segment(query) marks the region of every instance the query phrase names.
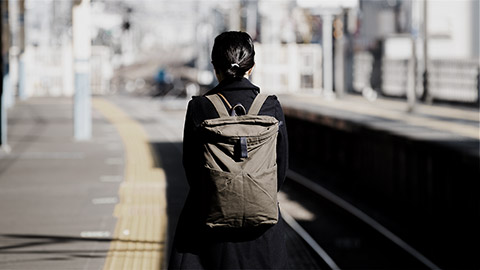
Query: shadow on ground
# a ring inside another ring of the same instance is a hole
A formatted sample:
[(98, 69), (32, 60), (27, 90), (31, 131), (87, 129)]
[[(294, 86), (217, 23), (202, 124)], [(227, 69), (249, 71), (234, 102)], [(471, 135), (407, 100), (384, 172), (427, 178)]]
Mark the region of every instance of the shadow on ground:
[(168, 250), (167, 261), (169, 257), (171, 244), (173, 239), (177, 222), (188, 192), (188, 186), (182, 163), (182, 155), (181, 151), (182, 147), (182, 142), (151, 142), (151, 146), (155, 159), (157, 167), (164, 169), (166, 175), (167, 187), (166, 196), (167, 194), (167, 207), (168, 225), (167, 246)]

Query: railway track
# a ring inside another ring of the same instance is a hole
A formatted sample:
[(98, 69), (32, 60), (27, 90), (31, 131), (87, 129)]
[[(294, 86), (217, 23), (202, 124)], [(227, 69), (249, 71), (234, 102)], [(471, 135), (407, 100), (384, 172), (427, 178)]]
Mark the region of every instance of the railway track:
[(288, 180), (284, 187), (285, 194), (291, 199), (297, 202), (314, 214), (315, 218), (310, 220), (301, 220), (297, 221), (285, 211), (281, 212), (285, 220), (290, 226), (310, 247), (329, 269), (441, 269), (417, 250), (387, 228), (356, 207), (317, 183), (295, 172), (290, 170), (287, 175)]

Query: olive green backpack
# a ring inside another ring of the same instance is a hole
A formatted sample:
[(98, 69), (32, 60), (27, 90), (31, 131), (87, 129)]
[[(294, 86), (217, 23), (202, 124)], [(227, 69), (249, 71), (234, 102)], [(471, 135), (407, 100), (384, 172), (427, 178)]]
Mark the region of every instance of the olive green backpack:
[[(278, 219), (276, 147), (279, 124), (275, 117), (257, 114), (268, 96), (258, 94), (247, 114), (243, 105), (237, 104), (233, 108), (221, 94), (207, 96), (218, 112), (219, 118), (211, 119), (203, 121), (201, 128), (204, 140), (205, 174), (203, 175), (205, 191), (206, 215), (206, 226), (213, 228), (242, 228), (276, 224)], [(221, 100), (223, 99), (229, 108), (229, 112)]]

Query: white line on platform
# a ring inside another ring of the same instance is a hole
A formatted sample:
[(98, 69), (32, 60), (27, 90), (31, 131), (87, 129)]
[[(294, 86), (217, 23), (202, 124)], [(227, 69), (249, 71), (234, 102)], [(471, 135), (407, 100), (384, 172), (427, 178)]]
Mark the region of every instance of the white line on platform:
[(122, 165), (123, 163), (123, 159), (121, 158), (107, 158), (105, 161), (106, 164), (109, 165)]
[(101, 176), (100, 179), (101, 182), (115, 182), (113, 183), (121, 182), (122, 180), (122, 176), (118, 175), (103, 175), (105, 176)]
[(121, 147), (119, 143), (110, 143), (106, 145), (107, 150), (113, 151), (121, 149)]
[(26, 153), (16, 154), (11, 154), (4, 157), (7, 158), (14, 159), (18, 158), (23, 159), (83, 159), (85, 158), (85, 154), (80, 152), (24, 152)]
[(320, 185), (301, 175), (291, 170), (288, 170), (287, 177), (302, 185), (337, 205), (364, 222), (393, 242), (431, 269), (440, 269), (440, 268), (423, 255), (392, 232), (362, 211)]
[(115, 130), (116, 129), (112, 126), (103, 126), (102, 129), (104, 132), (114, 132)]
[(111, 233), (108, 231), (84, 231), (80, 233), (80, 236), (84, 238), (107, 238), (111, 236)]
[(105, 197), (103, 198), (98, 198), (92, 199), (92, 203), (95, 204), (116, 204), (118, 201), (119, 200), (115, 197)]

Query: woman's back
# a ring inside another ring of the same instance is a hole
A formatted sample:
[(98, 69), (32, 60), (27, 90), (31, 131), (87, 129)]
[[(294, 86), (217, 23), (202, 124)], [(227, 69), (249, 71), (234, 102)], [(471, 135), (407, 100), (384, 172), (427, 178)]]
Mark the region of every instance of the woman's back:
[[(278, 223), (270, 227), (249, 229), (244, 228), (220, 230), (208, 228), (205, 224), (205, 215), (202, 208), (205, 188), (202, 177), (203, 169), (203, 142), (199, 132), (200, 125), (204, 120), (217, 118), (218, 114), (213, 105), (204, 95), (192, 99), (189, 103), (185, 120), (183, 163), (190, 189), (187, 199), (179, 219), (173, 244), (169, 267), (171, 269), (253, 269), (277, 269), (286, 267), (288, 256), (286, 252), (285, 239), (286, 224), (279, 214)], [(288, 153), (287, 137), (283, 114), (280, 104), (275, 96), (269, 96), (259, 111), (259, 115), (269, 115), (275, 117), (280, 123), (277, 140), (276, 155), (278, 189), (285, 179)], [(260, 89), (244, 77), (238, 78), (223, 78), (218, 86), (211, 90), (206, 95), (220, 93), (233, 105), (240, 103), (248, 110)]]

